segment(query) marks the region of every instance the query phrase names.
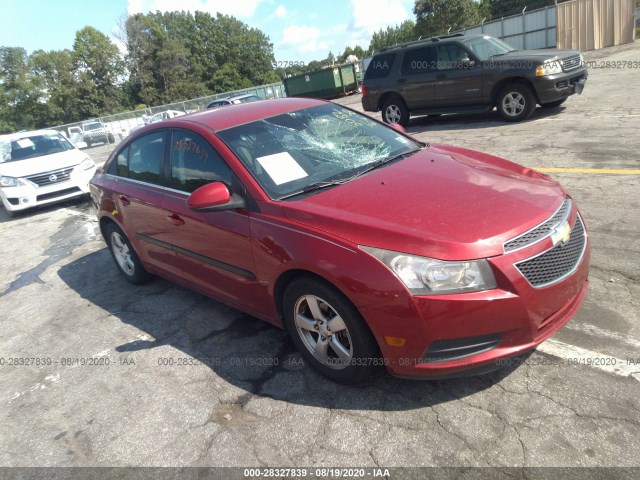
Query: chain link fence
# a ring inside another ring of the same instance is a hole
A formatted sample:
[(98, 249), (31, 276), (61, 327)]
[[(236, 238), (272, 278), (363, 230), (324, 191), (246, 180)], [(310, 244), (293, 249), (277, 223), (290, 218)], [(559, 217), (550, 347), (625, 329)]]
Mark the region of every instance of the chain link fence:
[[(253, 94), (265, 99), (287, 97), (283, 83), (274, 83), (265, 85), (232, 91), (158, 106), (99, 117), (91, 120), (97, 120), (103, 123), (109, 132), (113, 134), (116, 140), (120, 140), (127, 136), (131, 130), (145, 124), (143, 119), (164, 111), (171, 110), (187, 113), (192, 113), (205, 108), (208, 103), (214, 100), (246, 94)], [(70, 127), (77, 127), (86, 122), (78, 122), (54, 126), (50, 128), (63, 132), (67, 136), (71, 136)]]

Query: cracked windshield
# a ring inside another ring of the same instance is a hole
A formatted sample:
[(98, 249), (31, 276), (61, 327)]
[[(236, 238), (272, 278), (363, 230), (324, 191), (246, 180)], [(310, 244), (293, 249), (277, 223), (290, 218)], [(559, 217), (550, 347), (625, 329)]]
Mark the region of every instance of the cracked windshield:
[(389, 159), (419, 150), (421, 145), (401, 134), (353, 111), (333, 105), (323, 105), (276, 116), (219, 132), (219, 136), (235, 153), (271, 198), (279, 199), (328, 185), (342, 183)]

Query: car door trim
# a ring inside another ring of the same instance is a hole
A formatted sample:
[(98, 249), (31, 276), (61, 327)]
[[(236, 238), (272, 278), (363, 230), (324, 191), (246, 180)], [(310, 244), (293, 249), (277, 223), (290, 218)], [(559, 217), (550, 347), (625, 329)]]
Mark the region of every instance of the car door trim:
[(236, 266), (202, 255), (197, 253), (145, 235), (140, 233), (136, 233), (136, 237), (141, 240), (173, 251), (180, 254), (197, 260), (220, 269), (225, 270), (250, 280), (256, 280), (257, 278), (254, 273)]

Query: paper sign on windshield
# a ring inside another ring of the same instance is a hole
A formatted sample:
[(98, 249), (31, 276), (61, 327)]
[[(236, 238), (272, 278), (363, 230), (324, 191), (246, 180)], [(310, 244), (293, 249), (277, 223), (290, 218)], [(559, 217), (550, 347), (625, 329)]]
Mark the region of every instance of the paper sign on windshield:
[(304, 170), (288, 152), (282, 152), (276, 154), (260, 157), (256, 159), (269, 175), (276, 185), (280, 185), (291, 181), (307, 177), (308, 175)]
[(17, 140), (17, 143), (20, 148), (29, 148), (34, 146), (34, 143), (28, 138), (23, 139)]

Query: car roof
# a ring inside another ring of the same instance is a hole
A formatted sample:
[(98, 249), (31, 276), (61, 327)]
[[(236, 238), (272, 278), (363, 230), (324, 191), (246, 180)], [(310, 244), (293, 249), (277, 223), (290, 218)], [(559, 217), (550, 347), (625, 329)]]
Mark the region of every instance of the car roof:
[(31, 136), (41, 135), (45, 135), (62, 134), (59, 131), (51, 129), (40, 129), (42, 130), (23, 131), (17, 132), (10, 134), (0, 135), (0, 142), (7, 142)]
[(468, 34), (456, 33), (456, 34), (437, 36), (394, 45), (382, 48), (375, 53), (378, 54), (390, 52), (410, 47), (449, 41), (462, 41), (470, 39), (488, 36), (487, 34)]
[(328, 103), (319, 99), (295, 98), (282, 98), (257, 101), (232, 105), (221, 109), (208, 109), (195, 113), (171, 119), (172, 122), (179, 123), (197, 123), (217, 131), (248, 123), (281, 114)]

